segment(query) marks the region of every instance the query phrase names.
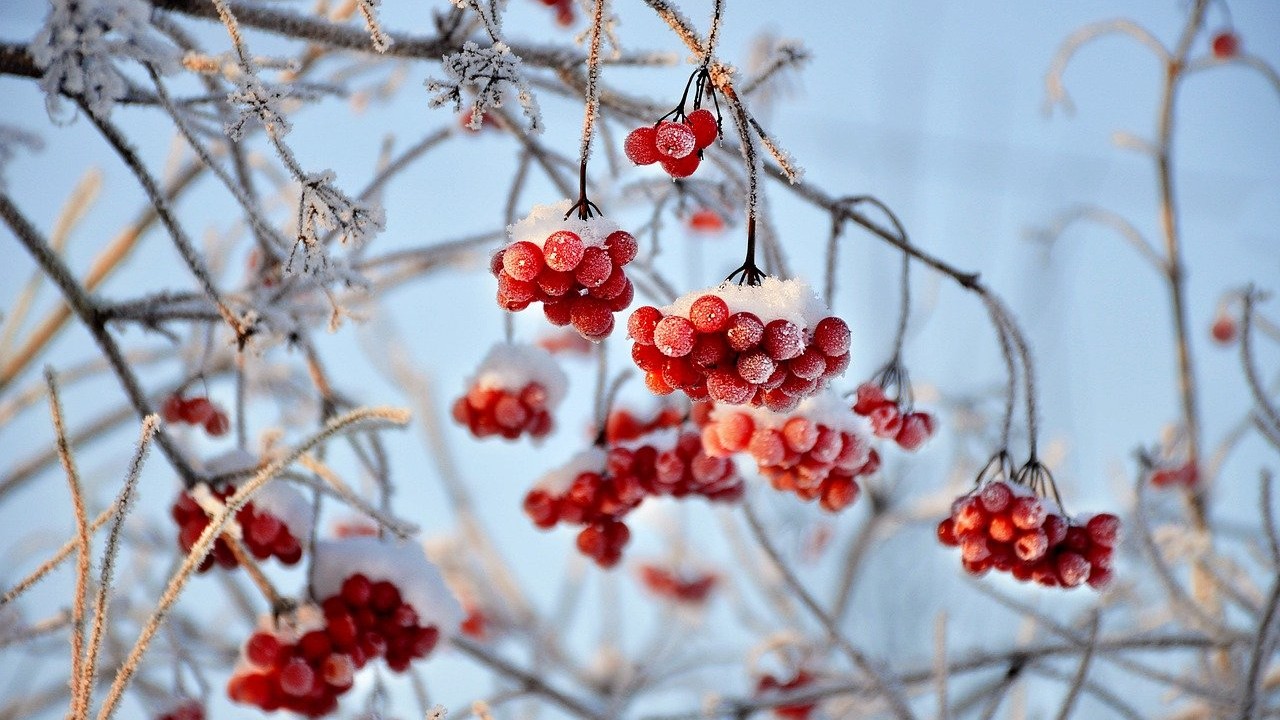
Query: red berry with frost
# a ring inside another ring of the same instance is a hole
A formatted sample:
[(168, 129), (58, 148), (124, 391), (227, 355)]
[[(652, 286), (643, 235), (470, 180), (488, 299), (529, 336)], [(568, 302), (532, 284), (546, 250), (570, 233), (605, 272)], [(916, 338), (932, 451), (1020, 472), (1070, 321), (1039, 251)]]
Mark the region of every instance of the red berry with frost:
[(766, 382), (772, 376), (776, 369), (775, 363), (766, 353), (756, 350), (739, 355), (736, 364), (736, 369), (739, 376), (749, 383), (758, 385)]
[(1046, 518), (1045, 508), (1039, 499), (1032, 497), (1017, 497), (1012, 502), (1010, 508), (1010, 515), (1015, 525), (1019, 528), (1025, 530), (1037, 529), (1042, 526)]
[(543, 305), (543, 311), (545, 316), (550, 323), (556, 326), (565, 326), (570, 324), (573, 306), (572, 302), (568, 300), (556, 302), (545, 302)]
[(212, 436), (220, 436), (225, 434), (230, 428), (229, 420), (226, 414), (221, 411), (217, 411), (207, 419), (204, 424), (205, 431)]
[(656, 129), (654, 140), (657, 152), (663, 158), (677, 160), (687, 157), (696, 150), (696, 138), (692, 128), (682, 123), (669, 121), (664, 121), (659, 123)]
[(689, 317), (696, 330), (701, 333), (717, 333), (724, 329), (728, 322), (730, 313), (727, 303), (719, 296), (708, 294), (700, 297), (692, 303), (689, 313)]
[(628, 320), (628, 336), (637, 343), (644, 346), (650, 346), (654, 344), (654, 332), (657, 325), (663, 318), (662, 312), (654, 306), (641, 306), (632, 312)]
[(634, 260), (638, 253), (638, 243), (635, 237), (623, 230), (618, 230), (607, 236), (605, 241), (607, 253), (615, 266), (623, 266)]
[(643, 126), (632, 131), (627, 137), (624, 143), (624, 151), (627, 157), (637, 165), (648, 165), (657, 162), (660, 158), (656, 146), (656, 128), (649, 126)]
[(849, 327), (841, 318), (830, 316), (820, 321), (815, 327), (813, 333), (813, 342), (821, 352), (828, 356), (838, 356), (843, 355), (849, 351), (851, 340), (851, 335)]
[(762, 344), (771, 357), (777, 360), (789, 360), (798, 356), (804, 351), (804, 339), (803, 332), (799, 326), (785, 319), (776, 319), (766, 325), (763, 333)]
[(600, 247), (589, 246), (584, 249), (583, 257), (575, 269), (575, 276), (579, 283), (587, 288), (597, 287), (607, 281), (613, 271), (613, 264), (606, 250)]
[(747, 351), (760, 343), (764, 335), (764, 325), (756, 315), (748, 312), (741, 312), (731, 315), (724, 332), (730, 348), (739, 352)]
[(718, 402), (728, 404), (745, 404), (751, 399), (753, 392), (751, 385), (736, 373), (725, 370), (718, 369), (712, 371), (707, 377), (707, 391), (711, 398)]
[(687, 115), (686, 122), (694, 134), (696, 148), (701, 149), (708, 147), (714, 142), (718, 135), (718, 126), (714, 114), (706, 108), (700, 108)]
[(175, 394), (169, 396), (162, 405), (161, 410), (161, 415), (164, 421), (171, 423), (181, 422), (185, 420), (185, 400), (179, 395)]
[(1068, 527), (1066, 520), (1060, 515), (1054, 514), (1048, 514), (1045, 518), (1043, 523), (1040, 529), (1045, 533), (1049, 547), (1055, 546), (1063, 542), (1066, 538)]
[(637, 343), (633, 345), (631, 353), (633, 361), (640, 369), (646, 372), (660, 372), (665, 362), (667, 356), (662, 353), (658, 348), (652, 345), (642, 345)]
[(306, 695), (310, 692), (315, 678), (315, 673), (305, 660), (298, 658), (294, 658), (286, 663), (280, 670), (278, 680), (281, 691), (287, 695), (298, 697)]
[(203, 425), (218, 411), (216, 406), (206, 397), (196, 397), (186, 400), (183, 406), (182, 414), (186, 422), (195, 425)]
[(988, 512), (997, 513), (1005, 511), (1014, 498), (1013, 492), (1006, 483), (997, 481), (986, 484), (979, 493), (978, 497), (984, 507)]
[(561, 272), (570, 272), (574, 270), (582, 259), (585, 249), (581, 239), (577, 234), (566, 230), (560, 230), (550, 235), (543, 244), (543, 253), (546, 266), (553, 270)]
[(543, 250), (533, 243), (528, 241), (519, 241), (507, 246), (503, 256), (503, 270), (514, 279), (528, 282), (535, 279), (544, 267)]
[(589, 295), (605, 300), (612, 300), (622, 294), (629, 282), (625, 274), (620, 266), (615, 265), (610, 276), (605, 282), (594, 288), (589, 289)]
[(681, 357), (690, 353), (695, 342), (696, 332), (694, 326), (688, 319), (678, 316), (668, 316), (659, 321), (654, 329), (654, 343), (662, 353), (670, 357)]
[(718, 333), (715, 334), (703, 334), (699, 335), (690, 354), (690, 358), (694, 365), (700, 368), (709, 369), (720, 365), (728, 355), (729, 349), (723, 335)]
[(927, 413), (913, 412), (904, 416), (902, 426), (895, 438), (895, 442), (904, 449), (910, 451), (918, 450), (931, 436), (934, 430), (934, 424), (933, 417)]
[(1113, 547), (1118, 539), (1120, 524), (1119, 518), (1112, 514), (1104, 513), (1095, 516), (1087, 522), (1086, 528), (1092, 542), (1107, 547)]
[(1084, 557), (1074, 552), (1065, 552), (1058, 555), (1056, 561), (1056, 568), (1058, 580), (1063, 587), (1076, 587), (1087, 581), (1090, 573), (1090, 565)]
[(541, 272), (535, 281), (538, 288), (550, 298), (557, 298), (565, 295), (574, 289), (575, 279), (571, 272), (556, 271), (548, 267)]
[(252, 664), (264, 667), (274, 667), (281, 658), (281, 645), (278, 639), (273, 634), (265, 632), (256, 632), (245, 643), (244, 651), (246, 659)]
[(646, 371), (645, 382), (646, 386), (653, 394), (661, 396), (670, 394), (674, 392), (674, 388), (666, 382), (661, 371)]
[(896, 405), (890, 404), (883, 404), (870, 413), (869, 418), (873, 432), (877, 437), (886, 438), (894, 438), (899, 433), (903, 426), (902, 417)]
[(864, 416), (870, 415), (874, 410), (890, 402), (887, 398), (882, 387), (875, 383), (867, 382), (860, 385), (856, 391), (856, 398), (853, 409), (856, 414)]
[(789, 372), (800, 378), (807, 380), (817, 380), (822, 377), (826, 369), (826, 360), (824, 354), (813, 348), (809, 348), (797, 357), (789, 361), (787, 365)]
[(586, 339), (601, 339), (612, 331), (615, 322), (611, 311), (606, 302), (589, 296), (584, 296), (573, 299), (570, 318), (573, 325)]
[(680, 159), (667, 158), (662, 158), (660, 161), (661, 167), (673, 178), (678, 179), (691, 176), (697, 169), (700, 163), (701, 159), (697, 153), (692, 153)]

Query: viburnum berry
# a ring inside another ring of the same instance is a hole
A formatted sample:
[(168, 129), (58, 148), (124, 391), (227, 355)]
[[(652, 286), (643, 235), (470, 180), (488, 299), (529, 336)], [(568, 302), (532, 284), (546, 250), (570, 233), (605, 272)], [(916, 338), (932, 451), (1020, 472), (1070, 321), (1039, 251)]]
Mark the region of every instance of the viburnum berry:
[(709, 146), (715, 141), (719, 134), (718, 123), (713, 113), (704, 107), (687, 114), (686, 123), (694, 134), (696, 148), (700, 150)]
[(1174, 487), (1178, 486), (1191, 487), (1195, 486), (1198, 481), (1198, 471), (1195, 465), (1189, 462), (1178, 466), (1160, 467), (1151, 473), (1151, 484), (1157, 487)]
[(673, 179), (682, 179), (690, 176), (696, 171), (700, 164), (701, 159), (698, 153), (692, 153), (680, 158), (674, 158), (662, 157), (658, 160), (661, 166)]
[(1226, 346), (1232, 344), (1236, 339), (1238, 332), (1237, 323), (1233, 317), (1225, 313), (1220, 313), (1215, 319), (1211, 327), (1210, 331), (1212, 339), (1220, 345)]
[[(790, 680), (782, 681), (771, 674), (762, 675), (757, 682), (756, 691), (757, 696), (772, 693), (784, 693), (802, 688), (812, 683), (815, 678), (808, 672), (802, 669), (796, 671)], [(775, 717), (785, 720), (808, 720), (816, 707), (816, 703), (806, 703), (804, 704), (782, 705), (775, 706), (773, 710)]]
[(936, 536), (943, 545), (961, 547), (963, 567), (971, 574), (980, 575), (992, 570), (1010, 573), (1015, 579), (1035, 582), (1042, 585), (1069, 588), (1087, 583), (1098, 590), (1111, 582), (1111, 556), (1119, 535), (1120, 521), (1115, 515), (1103, 514), (1074, 520), (1062, 514), (1056, 505), (1035, 495), (1033, 491), (1019, 482), (988, 480), (970, 494), (960, 497), (953, 503), (951, 515), (939, 523)]
[(717, 585), (719, 580), (716, 574), (708, 571), (688, 570), (683, 571), (654, 563), (647, 563), (639, 566), (638, 573), (642, 586), (655, 596), (678, 605), (697, 607), (704, 605)]
[[(845, 323), (825, 314), (825, 310), (805, 283), (765, 278), (760, 286), (726, 285), (686, 294), (664, 310), (648, 306), (637, 309), (629, 323), (629, 334), (638, 347), (653, 344), (664, 358), (633, 349), (633, 358), (647, 374), (663, 373), (664, 385), (683, 390), (694, 401), (707, 397), (722, 403), (763, 405), (782, 412), (794, 408), (802, 399), (819, 391), (848, 365), (847, 340), (841, 342), (839, 328)], [(843, 351), (841, 356), (826, 355), (813, 330), (822, 325), (825, 348)]]
[(716, 234), (722, 232), (726, 226), (725, 220), (715, 211), (706, 208), (697, 210), (690, 214), (686, 222), (689, 229), (696, 233), (709, 234)]
[(698, 148), (694, 130), (688, 125), (680, 122), (664, 121), (658, 124), (655, 134), (655, 147), (658, 153), (662, 158), (678, 160), (692, 154)]
[(206, 397), (201, 396), (185, 398), (178, 394), (167, 397), (161, 407), (161, 416), (166, 422), (191, 424), (203, 427), (208, 434), (216, 437), (224, 434), (230, 429), (230, 421), (225, 411)]
[[(455, 421), (468, 427), (473, 436), (481, 438), (499, 435), (511, 441), (526, 434), (535, 439), (543, 438), (554, 429), (553, 414), (563, 399), (567, 388), (567, 378), (553, 357), (545, 350), (534, 346), (510, 343), (499, 343), (492, 347), (469, 380), (466, 393), (454, 401), (452, 415)], [(576, 302), (590, 298), (578, 298)], [(609, 320), (613, 316), (606, 312)]]
[(635, 165), (648, 165), (657, 162), (660, 158), (656, 145), (657, 129), (651, 126), (642, 126), (630, 132), (624, 142), (624, 153)]
[(1230, 30), (1223, 30), (1214, 35), (1211, 41), (1211, 47), (1213, 55), (1219, 59), (1230, 59), (1235, 57), (1239, 54), (1240, 46), (1240, 41), (1238, 36)]
[(634, 298), (634, 288), (623, 268), (636, 257), (638, 246), (635, 238), (605, 218), (598, 216), (583, 218), (567, 216), (571, 208), (570, 200), (552, 205), (536, 206), (529, 216), (509, 228), (512, 243), (495, 253), (490, 269), (498, 281), (496, 298), (499, 306), (511, 312), (523, 311), (532, 303), (541, 302), (548, 321), (557, 326), (572, 325), (584, 339), (599, 341), (612, 332), (615, 322), (611, 315), (628, 307)]
[[(870, 420), (874, 434), (879, 437), (893, 440), (900, 448), (912, 452), (923, 446), (936, 430), (936, 422), (932, 414), (911, 410), (899, 400), (890, 399), (881, 381), (873, 380), (862, 384), (857, 388), (855, 401), (852, 408), (855, 413), (866, 417)], [(877, 375), (885, 382), (905, 385), (903, 370), (895, 364), (891, 364)], [(836, 329), (830, 330), (836, 337), (830, 339), (840, 347), (839, 339), (848, 337)], [(902, 394), (908, 394), (901, 386)]]

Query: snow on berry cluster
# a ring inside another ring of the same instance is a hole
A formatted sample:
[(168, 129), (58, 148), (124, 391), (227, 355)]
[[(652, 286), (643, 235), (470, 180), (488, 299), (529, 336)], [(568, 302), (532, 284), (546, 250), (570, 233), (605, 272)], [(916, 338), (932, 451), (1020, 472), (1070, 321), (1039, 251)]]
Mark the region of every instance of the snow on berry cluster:
[(622, 550), (630, 538), (630, 531), (622, 519), (644, 499), (645, 492), (634, 476), (613, 477), (607, 471), (607, 453), (601, 448), (593, 447), (574, 456), (568, 463), (545, 474), (526, 495), (523, 505), (525, 511), (538, 528), (549, 529), (559, 524), (582, 526), (577, 537), (577, 546), (582, 553), (590, 557), (603, 567), (613, 567), (621, 558)]
[(804, 281), (766, 277), (760, 286), (726, 284), (689, 293), (663, 309), (643, 305), (631, 314), (628, 325), (633, 360), (646, 374), (646, 384), (653, 393), (663, 395), (679, 389), (695, 401), (709, 398), (728, 405), (761, 405), (779, 413), (794, 409), (800, 401), (824, 388), (830, 379), (844, 372), (849, 362), (850, 331), (845, 321), (831, 315)]
[(200, 396), (185, 398), (178, 394), (173, 394), (162, 405), (161, 414), (164, 421), (170, 423), (182, 423), (204, 427), (205, 431), (212, 436), (221, 436), (229, 430), (229, 419), (225, 411), (206, 397)]
[(879, 454), (870, 446), (863, 421), (856, 417), (834, 392), (828, 391), (805, 400), (791, 413), (781, 414), (764, 409), (716, 405), (702, 431), (703, 448), (713, 457), (728, 457), (744, 451), (755, 461), (761, 474), (768, 478), (775, 489), (794, 493), (806, 502), (818, 499), (825, 511), (836, 512), (855, 502), (861, 490), (856, 478), (874, 473), (880, 465)]
[(719, 578), (715, 573), (697, 570), (684, 570), (653, 563), (646, 563), (639, 566), (638, 575), (643, 586), (656, 597), (684, 606), (699, 606), (704, 605), (719, 582)]
[(610, 445), (607, 450), (597, 447), (580, 453), (563, 466), (544, 475), (526, 495), (524, 509), (536, 526), (546, 530), (558, 524), (582, 526), (577, 538), (578, 549), (604, 567), (611, 567), (619, 561), (631, 534), (623, 519), (648, 496), (699, 496), (711, 501), (730, 502), (741, 498), (746, 488), (730, 459), (709, 456), (703, 450), (698, 431), (693, 426), (664, 428)]
[(567, 378), (550, 353), (536, 346), (510, 343), (500, 343), (492, 347), (468, 382), (468, 389), (465, 395), (455, 400), (452, 410), (453, 420), (468, 427), (475, 437), (482, 438), (497, 435), (512, 440), (526, 434), (534, 438), (543, 438), (555, 428), (552, 414), (562, 401), (567, 390)]
[[(224, 532), (240, 540), (251, 555), (259, 561), (274, 557), (286, 565), (297, 564), (303, 553), (299, 540), (310, 534), (311, 515), (309, 504), (297, 490), (283, 483), (276, 482), (266, 485), (236, 513), (235, 519)], [(211, 514), (220, 510), (236, 489), (230, 484), (214, 489), (202, 483), (187, 491), (180, 492), (171, 508), (171, 516), (179, 526), (178, 543), (183, 552), (189, 552), (209, 524)], [(221, 536), (215, 540), (212, 552), (205, 558), (197, 571), (206, 572), (216, 564), (226, 569), (236, 568), (239, 563), (226, 539)]]
[(623, 268), (636, 257), (638, 246), (635, 238), (607, 218), (597, 216), (586, 219), (566, 216), (571, 207), (569, 199), (555, 204), (535, 206), (529, 216), (509, 227), (510, 243), (492, 257), (490, 270), (498, 280), (497, 301), (500, 306), (511, 312), (521, 311), (534, 302), (541, 302), (547, 319), (556, 326), (572, 325), (585, 339), (598, 341), (609, 335), (615, 324), (613, 314), (628, 308), (634, 297), (634, 288)]
[(315, 594), (323, 599), (319, 607), (305, 606), (296, 613), (291, 625), (271, 630), (269, 624), (246, 640), (241, 662), (227, 685), (231, 700), (269, 710), (285, 709), (314, 718), (336, 710), (338, 698), (353, 687), (355, 672), (381, 657), (393, 672), (404, 672), (415, 659), (425, 658), (434, 649), (444, 631), (457, 627), (461, 612), (457, 602), (444, 586), (438, 570), (427, 560), (420, 546), (412, 543), (385, 543), (373, 537), (319, 543), (313, 570)]
[(971, 574), (981, 575), (992, 569), (1009, 573), (1019, 581), (1031, 581), (1045, 586), (1071, 588), (1087, 583), (1095, 589), (1103, 589), (1112, 580), (1112, 554), (1120, 526), (1119, 518), (1109, 513), (1078, 519), (1067, 518), (1052, 502), (1038, 497), (1024, 485), (997, 480), (990, 482), (953, 502), (951, 515), (939, 524), (937, 534), (943, 545), (961, 547), (963, 567)]
[(689, 113), (684, 120), (663, 120), (652, 126), (643, 126), (632, 131), (624, 141), (624, 152), (635, 165), (648, 165), (657, 163), (673, 178), (684, 178), (693, 174), (699, 166), (703, 150), (715, 141), (719, 133), (716, 117), (710, 110), (703, 108)]
[(873, 382), (867, 382), (857, 387), (854, 412), (869, 419), (873, 433), (878, 437), (893, 440), (904, 450), (915, 451), (925, 443), (934, 433), (936, 426), (933, 416), (927, 413), (909, 410), (905, 411), (900, 402), (889, 399), (880, 385)]

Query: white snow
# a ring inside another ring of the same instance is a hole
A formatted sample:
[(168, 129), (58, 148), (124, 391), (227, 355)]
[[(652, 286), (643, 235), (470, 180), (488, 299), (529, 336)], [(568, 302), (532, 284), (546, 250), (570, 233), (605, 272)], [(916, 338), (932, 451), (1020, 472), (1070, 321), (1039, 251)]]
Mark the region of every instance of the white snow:
[(571, 200), (565, 199), (550, 205), (535, 205), (527, 217), (506, 228), (511, 242), (528, 241), (541, 248), (548, 237), (557, 231), (566, 230), (574, 233), (580, 237), (585, 246), (605, 247), (607, 236), (621, 229), (619, 225), (606, 217), (597, 215), (584, 221), (577, 217), (576, 213), (568, 218), (564, 218), (573, 204)]
[(760, 286), (740, 285), (731, 282), (685, 294), (670, 305), (662, 309), (665, 315), (675, 314), (688, 317), (692, 303), (704, 295), (711, 294), (719, 296), (727, 303), (730, 313), (747, 312), (753, 313), (766, 324), (776, 319), (785, 319), (810, 332), (823, 319), (832, 314), (814, 292), (808, 283), (800, 279), (783, 280), (772, 277), (765, 277)]
[(474, 386), (507, 390), (517, 393), (531, 382), (542, 384), (547, 393), (547, 408), (552, 411), (563, 399), (568, 389), (568, 378), (550, 352), (536, 346), (520, 343), (500, 343), (493, 345), (481, 362), (475, 375), (468, 380), (468, 387)]
[(428, 560), (421, 545), (413, 541), (380, 540), (374, 537), (358, 537), (317, 542), (312, 574), (315, 592), (319, 598), (327, 598), (339, 592), (345, 579), (359, 572), (372, 581), (389, 581), (397, 587), (404, 601), (411, 605), (417, 613), (421, 626), (435, 625), (444, 636), (453, 634), (464, 617), (461, 606), (446, 584), (438, 568)]
[(534, 487), (555, 496), (561, 495), (569, 489), (575, 479), (582, 473), (591, 472), (604, 473), (606, 466), (606, 452), (602, 449), (594, 446), (576, 454), (566, 463), (547, 472), (535, 482)]

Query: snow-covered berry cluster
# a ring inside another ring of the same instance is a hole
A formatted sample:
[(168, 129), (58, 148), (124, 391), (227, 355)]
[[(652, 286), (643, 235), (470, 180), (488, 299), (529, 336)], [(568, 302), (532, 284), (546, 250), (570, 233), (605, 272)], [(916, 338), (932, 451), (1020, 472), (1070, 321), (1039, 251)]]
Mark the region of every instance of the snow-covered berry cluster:
[(888, 398), (883, 387), (875, 382), (868, 382), (858, 386), (853, 410), (856, 414), (869, 418), (874, 436), (892, 440), (903, 449), (909, 451), (917, 450), (933, 435), (936, 426), (934, 418), (929, 413), (905, 409), (900, 402)]
[(646, 384), (653, 393), (663, 395), (679, 389), (694, 400), (712, 399), (722, 404), (763, 406), (780, 413), (792, 410), (805, 398), (824, 388), (830, 379), (844, 372), (849, 362), (850, 331), (845, 321), (831, 315), (802, 280), (780, 280), (767, 276), (760, 285), (723, 285), (687, 294), (663, 309), (650, 306), (637, 307), (627, 322), (634, 362), (646, 373)]
[[(756, 683), (756, 695), (766, 695), (772, 693), (784, 693), (802, 688), (811, 684), (816, 678), (810, 673), (802, 669), (797, 671), (790, 679), (782, 680), (772, 674), (763, 674)], [(781, 705), (774, 707), (773, 711), (775, 717), (785, 720), (808, 720), (816, 708), (816, 703)]]
[(714, 573), (694, 570), (684, 571), (658, 564), (646, 563), (639, 566), (638, 575), (642, 585), (651, 593), (657, 597), (680, 605), (691, 606), (699, 606), (704, 605), (719, 582), (718, 576)]
[[(297, 564), (303, 552), (299, 539), (309, 536), (310, 522), (309, 503), (298, 491), (283, 483), (271, 483), (262, 488), (255, 496), (253, 502), (246, 503), (236, 514), (235, 521), (225, 532), (237, 537), (256, 560), (264, 560), (274, 557), (286, 565)], [(200, 483), (190, 490), (180, 492), (171, 508), (171, 516), (179, 526), (178, 543), (183, 552), (189, 552), (210, 523), (210, 514), (219, 510), (235, 491), (235, 487), (229, 484), (215, 489)], [(240, 564), (226, 539), (220, 536), (215, 541), (212, 551), (196, 570), (202, 573), (212, 568), (215, 563), (225, 569), (235, 568)]]
[(230, 429), (229, 419), (225, 411), (206, 397), (201, 396), (185, 398), (175, 393), (165, 400), (161, 409), (161, 416), (166, 423), (183, 423), (203, 427), (210, 436), (221, 436)]
[(609, 335), (615, 324), (613, 314), (628, 308), (634, 297), (634, 288), (623, 268), (637, 256), (638, 248), (635, 238), (607, 218), (596, 216), (585, 219), (566, 216), (571, 207), (569, 200), (555, 204), (535, 206), (529, 216), (507, 228), (511, 242), (492, 257), (490, 270), (498, 280), (497, 301), (500, 306), (511, 312), (521, 311), (534, 302), (541, 302), (547, 319), (556, 326), (572, 325), (585, 339), (598, 341)]
[(501, 343), (492, 347), (468, 382), (467, 394), (456, 399), (451, 410), (455, 421), (467, 427), (476, 438), (498, 435), (512, 441), (524, 434), (534, 438), (543, 438), (554, 429), (553, 413), (563, 399), (567, 389), (567, 378), (550, 353), (536, 346), (508, 343)]
[(607, 472), (608, 455), (602, 448), (593, 447), (574, 456), (568, 463), (545, 474), (526, 495), (523, 505), (525, 511), (538, 528), (549, 529), (559, 524), (582, 526), (577, 538), (578, 549), (604, 567), (611, 567), (621, 559), (622, 550), (630, 538), (630, 532), (622, 519), (644, 499), (645, 493), (637, 478), (630, 476), (615, 478)]
[(1054, 503), (1039, 497), (1024, 485), (997, 480), (988, 482), (953, 503), (951, 515), (939, 524), (936, 534), (943, 545), (961, 547), (963, 567), (971, 574), (981, 575), (992, 569), (1009, 573), (1019, 581), (1032, 581), (1045, 586), (1071, 588), (1087, 583), (1096, 589), (1103, 589), (1112, 579), (1112, 552), (1118, 536), (1121, 521), (1114, 515), (1105, 513), (1075, 520), (1062, 514)]
[(715, 115), (708, 109), (700, 108), (690, 113), (682, 119), (662, 120), (655, 125), (636, 128), (625, 138), (624, 151), (628, 158), (637, 165), (648, 165), (657, 163), (673, 178), (684, 178), (693, 174), (699, 166), (703, 150), (715, 141), (719, 133), (718, 123)]
[(769, 479), (775, 489), (794, 493), (804, 501), (818, 500), (825, 511), (836, 512), (855, 502), (861, 490), (856, 478), (874, 473), (880, 465), (879, 455), (870, 445), (864, 426), (835, 393), (829, 391), (803, 401), (792, 413), (780, 414), (761, 408), (716, 406), (702, 430), (703, 447), (710, 456), (725, 457), (744, 451), (755, 461), (760, 473)]
[(410, 543), (386, 544), (372, 537), (320, 543), (314, 570), (315, 594), (324, 598), (319, 607), (306, 606), (296, 613), (292, 624), (275, 629), (263, 628), (245, 642), (241, 661), (227, 686), (230, 699), (269, 711), (284, 709), (313, 718), (335, 711), (339, 697), (352, 688), (356, 671), (380, 657), (393, 672), (404, 672), (414, 659), (424, 658), (434, 649), (445, 629), (455, 627), (461, 613), (456, 601), (446, 589), (437, 569), (427, 561), (420, 546)]
[(691, 426), (687, 428), (667, 428), (612, 447), (608, 451), (607, 468), (610, 475), (620, 478), (634, 478), (648, 495), (680, 498), (692, 495), (700, 496), (712, 501), (730, 502), (740, 499), (745, 491), (744, 482), (730, 459), (709, 455), (704, 451), (699, 432)]

